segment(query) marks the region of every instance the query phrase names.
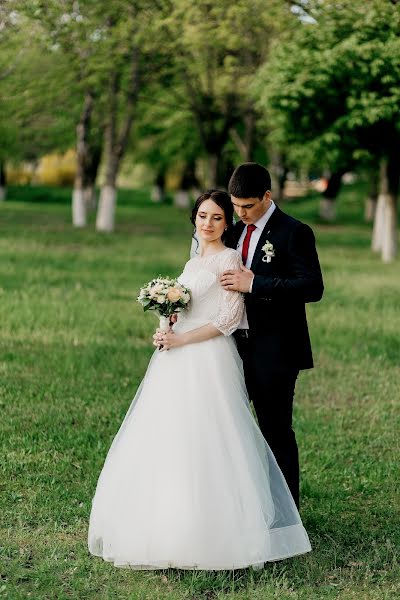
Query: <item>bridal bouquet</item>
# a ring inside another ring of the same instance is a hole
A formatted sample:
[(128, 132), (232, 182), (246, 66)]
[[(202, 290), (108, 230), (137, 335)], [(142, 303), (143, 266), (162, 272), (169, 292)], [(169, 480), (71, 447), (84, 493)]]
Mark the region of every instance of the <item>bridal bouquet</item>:
[(160, 317), (160, 329), (167, 331), (170, 325), (170, 318), (174, 313), (178, 313), (186, 307), (190, 300), (190, 291), (179, 283), (176, 279), (158, 277), (158, 278), (151, 280), (148, 284), (141, 288), (137, 301), (143, 306), (144, 311), (153, 310), (159, 313)]

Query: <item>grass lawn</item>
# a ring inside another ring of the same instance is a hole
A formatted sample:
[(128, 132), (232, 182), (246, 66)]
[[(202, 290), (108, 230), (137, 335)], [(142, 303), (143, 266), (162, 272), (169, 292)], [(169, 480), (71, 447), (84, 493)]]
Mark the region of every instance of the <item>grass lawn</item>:
[(86, 540), (90, 504), (105, 455), (145, 371), (152, 349), (150, 338), (156, 322), (154, 315), (144, 314), (135, 300), (139, 286), (157, 274), (177, 275), (188, 255), (191, 228), (187, 214), (171, 206), (150, 205), (145, 194), (126, 193), (118, 210), (115, 234), (97, 234), (92, 224), (84, 231), (71, 228), (67, 193), (50, 191), (36, 189), (32, 203), (29, 190), (11, 190), (9, 200), (0, 205), (0, 387), (1, 425), (0, 598), (14, 599), (225, 600), (396, 599), (400, 597), (398, 554), (400, 531), (398, 486), (400, 367), (400, 262), (385, 266), (369, 249), (371, 228), (362, 223), (362, 189), (347, 187), (340, 198), (339, 222), (331, 226), (318, 224), (316, 198), (307, 198), (282, 208), (312, 225), (316, 234), (326, 287), (323, 301), (307, 308), (317, 368), (301, 374), (296, 395), (295, 424), (300, 450), (302, 473), (302, 516), (313, 546), (312, 554), (269, 565), (261, 572), (133, 572), (116, 568), (88, 554)]

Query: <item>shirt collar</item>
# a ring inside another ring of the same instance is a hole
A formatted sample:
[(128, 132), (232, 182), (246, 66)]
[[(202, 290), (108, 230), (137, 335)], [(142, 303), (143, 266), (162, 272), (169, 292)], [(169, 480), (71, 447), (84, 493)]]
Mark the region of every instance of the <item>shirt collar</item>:
[(271, 204), (267, 211), (263, 214), (261, 218), (254, 224), (257, 228), (263, 230), (276, 207), (276, 206), (273, 200), (271, 198)]

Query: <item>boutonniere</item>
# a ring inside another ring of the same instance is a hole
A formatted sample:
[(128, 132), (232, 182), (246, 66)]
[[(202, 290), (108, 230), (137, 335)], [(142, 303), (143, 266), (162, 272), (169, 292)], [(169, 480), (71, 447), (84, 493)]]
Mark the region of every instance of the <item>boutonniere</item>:
[(262, 261), (265, 262), (270, 263), (272, 258), (275, 257), (275, 250), (273, 244), (267, 240), (262, 248), (262, 251), (266, 254), (262, 257)]

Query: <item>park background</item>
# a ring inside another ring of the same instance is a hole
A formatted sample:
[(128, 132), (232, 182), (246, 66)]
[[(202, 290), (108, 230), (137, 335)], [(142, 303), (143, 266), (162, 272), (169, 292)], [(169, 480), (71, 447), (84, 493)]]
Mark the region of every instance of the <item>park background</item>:
[[(400, 314), (399, 310), (400, 272), (397, 254), (400, 126), (400, 4), (394, 0), (205, 1), (71, 0), (4, 0), (0, 5), (0, 338), (1, 474), (0, 597), (15, 599), (114, 599), (222, 600), (397, 599), (400, 594), (398, 555), (400, 526), (398, 486)], [(190, 208), (200, 189), (225, 187), (235, 164), (254, 159), (270, 168), (273, 179), (273, 196), (286, 212), (310, 224), (315, 232), (326, 288), (322, 302), (307, 307), (316, 367), (302, 374), (297, 387), (295, 417), (302, 468), (302, 516), (313, 546), (312, 554), (269, 565), (261, 572), (245, 571), (213, 573), (171, 571), (138, 573), (118, 569), (87, 554), (86, 538), (91, 499), (105, 455), (140, 381), (152, 352), (151, 335), (157, 320), (135, 302), (139, 287), (156, 275), (178, 275), (188, 256), (191, 236)]]

